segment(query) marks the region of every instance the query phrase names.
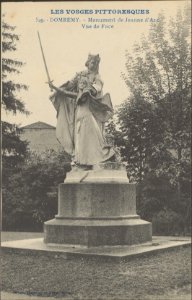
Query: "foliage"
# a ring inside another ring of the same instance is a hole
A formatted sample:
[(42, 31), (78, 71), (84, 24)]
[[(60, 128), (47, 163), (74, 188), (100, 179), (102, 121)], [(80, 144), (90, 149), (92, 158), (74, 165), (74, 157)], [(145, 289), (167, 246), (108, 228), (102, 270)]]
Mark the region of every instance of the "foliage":
[(181, 214), (179, 213), (177, 213), (172, 210), (163, 210), (154, 215), (152, 220), (153, 226), (153, 232), (155, 232), (155, 234), (166, 235), (171, 235), (174, 233), (181, 234), (182, 236), (185, 232), (185, 226), (183, 218)]
[(2, 148), (3, 168), (3, 177), (5, 181), (8, 176), (9, 176), (9, 173), (14, 172), (18, 169), (20, 164), (23, 163), (25, 158), (27, 154), (27, 150), (28, 142), (26, 141), (22, 141), (20, 140), (20, 136), (21, 130), (16, 126), (7, 122), (2, 122)]
[(17, 111), (24, 113), (28, 113), (23, 102), (19, 99), (17, 98), (16, 93), (16, 92), (21, 90), (23, 89), (27, 90), (27, 86), (23, 84), (16, 83), (12, 82), (14, 81), (8, 80), (8, 75), (13, 74), (19, 74), (20, 72), (19, 70), (24, 64), (20, 61), (13, 59), (7, 58), (5, 53), (15, 51), (17, 50), (16, 45), (16, 44), (19, 40), (19, 36), (13, 32), (15, 29), (15, 27), (8, 25), (3, 19), (2, 24), (2, 50), (3, 54), (2, 61), (2, 76), (3, 80), (2, 85), (2, 104), (6, 111), (12, 111), (15, 115)]
[[(177, 159), (177, 172), (173, 175), (179, 178), (182, 168), (182, 160), (189, 161), (190, 133), (190, 94), (191, 89), (190, 58), (190, 45), (189, 41), (190, 33), (190, 20), (187, 9), (182, 12), (179, 10), (175, 19), (172, 19), (167, 23), (163, 14), (159, 15), (159, 22), (152, 24), (150, 32), (147, 38), (143, 37), (140, 44), (134, 45), (134, 56), (127, 53), (126, 57), (127, 61), (126, 64), (127, 72), (124, 76), (125, 81), (131, 92), (132, 96), (132, 103), (128, 104), (123, 104), (118, 111), (118, 115), (124, 129), (127, 129), (130, 138), (129, 132), (134, 135), (138, 146), (141, 144), (141, 139), (145, 140), (141, 145), (146, 144), (147, 135), (150, 137), (147, 142), (148, 147), (145, 148), (147, 154), (151, 146), (158, 146), (156, 149), (161, 151), (162, 143), (167, 151), (172, 151), (172, 157)], [(128, 122), (134, 122), (132, 131), (131, 126), (125, 122), (126, 118), (132, 119)], [(130, 143), (131, 148), (136, 148)]]
[[(16, 83), (10, 79), (12, 75), (16, 75), (20, 73), (20, 69), (24, 64), (20, 61), (7, 57), (7, 53), (13, 52), (17, 50), (16, 44), (19, 40), (19, 36), (14, 33), (15, 27), (11, 26), (4, 21), (5, 15), (2, 21), (2, 50), (3, 54), (2, 61), (2, 108), (8, 113), (16, 114), (21, 113), (27, 114), (30, 113), (26, 110), (24, 102), (18, 97), (18, 93), (22, 90), (26, 90), (27, 86), (20, 83)], [(2, 124), (2, 154), (3, 162), (4, 174), (6, 174), (6, 168), (10, 168), (10, 172), (14, 171), (14, 169), (18, 164), (22, 162), (26, 154), (27, 148), (27, 142), (20, 140), (19, 134), (20, 130), (16, 124), (11, 124), (7, 122), (3, 121)]]
[(2, 190), (3, 198), (3, 228), (10, 230), (42, 230), (43, 222), (54, 217), (57, 212), (57, 189), (59, 183), (63, 182), (66, 172), (70, 170), (70, 165), (68, 162), (68, 157), (64, 154), (53, 151), (43, 152), (43, 155), (31, 154), (22, 166), (19, 171), (10, 175)]
[[(147, 173), (143, 181), (137, 185), (137, 212), (142, 218), (152, 222), (153, 226), (153, 232), (156, 234), (166, 234), (171, 235), (178, 234), (189, 234), (191, 229), (191, 218), (190, 214), (191, 194), (191, 187), (190, 182), (187, 177), (187, 179), (181, 182), (181, 198), (178, 198), (177, 194), (177, 190), (174, 185), (170, 183), (167, 173), (160, 176), (156, 176), (155, 170)], [(170, 215), (170, 220), (168, 220)]]
[(122, 158), (127, 164), (128, 175), (131, 182), (136, 182), (139, 184), (137, 197), (138, 205), (138, 212), (146, 219), (151, 220), (155, 216), (160, 220), (167, 214), (158, 215), (160, 212), (171, 211), (173, 215), (183, 219), (183, 228), (189, 226), (190, 218), (189, 214), (190, 208), (190, 119), (191, 73), (190, 40), (190, 20), (189, 9), (187, 6), (182, 12), (180, 9), (174, 19), (167, 20), (163, 14), (159, 14), (159, 22), (152, 23), (148, 36), (142, 36), (140, 43), (134, 45), (133, 54), (126, 52), (126, 73), (122, 75), (127, 86), (130, 92), (130, 97), (121, 104), (116, 111), (116, 116), (118, 125), (113, 132), (116, 142), (120, 147)]
[(157, 112), (153, 105), (141, 97), (130, 98), (130, 102), (126, 101), (121, 105), (117, 111), (118, 119), (119, 117), (119, 126), (121, 133), (121, 137), (122, 143), (121, 152), (123, 159), (129, 163), (127, 167), (130, 180), (141, 182), (147, 172), (156, 167), (158, 162), (157, 157), (159, 155), (166, 155), (163, 143), (162, 127), (158, 119)]

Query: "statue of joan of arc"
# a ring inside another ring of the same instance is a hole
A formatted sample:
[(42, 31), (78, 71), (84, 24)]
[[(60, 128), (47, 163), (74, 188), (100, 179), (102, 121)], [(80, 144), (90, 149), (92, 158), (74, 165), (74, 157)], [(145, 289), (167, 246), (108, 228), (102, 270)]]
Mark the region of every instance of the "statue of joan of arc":
[(67, 153), (71, 155), (72, 159), (77, 166), (89, 168), (96, 164), (107, 161), (110, 161), (114, 157), (115, 153), (112, 147), (107, 144), (104, 134), (104, 128), (105, 122), (113, 115), (113, 109), (109, 93), (103, 96), (102, 90), (104, 86), (99, 74), (99, 67), (100, 59), (99, 55), (89, 55), (85, 65), (87, 69), (76, 74), (73, 79), (65, 83), (60, 88), (56, 87), (51, 83), (49, 83), (50, 88), (56, 90), (50, 98), (57, 112), (57, 116), (56, 137)]

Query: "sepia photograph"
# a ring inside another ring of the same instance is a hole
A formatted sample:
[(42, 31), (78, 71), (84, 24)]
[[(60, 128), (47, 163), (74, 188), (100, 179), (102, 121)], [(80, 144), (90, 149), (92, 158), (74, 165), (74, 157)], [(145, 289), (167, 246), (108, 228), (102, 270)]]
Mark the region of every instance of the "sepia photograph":
[(189, 300), (191, 300), (191, 2), (183, 0), (136, 1), (14, 1), (1, 3), (1, 159), (1, 196), (1, 300)]

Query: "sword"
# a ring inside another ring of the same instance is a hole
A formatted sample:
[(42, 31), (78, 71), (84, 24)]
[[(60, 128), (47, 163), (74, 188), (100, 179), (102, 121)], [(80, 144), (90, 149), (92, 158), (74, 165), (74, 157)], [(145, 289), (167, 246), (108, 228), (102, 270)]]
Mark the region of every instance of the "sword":
[(42, 45), (40, 35), (38, 30), (37, 32), (39, 41), (42, 55), (45, 68), (48, 80), (47, 84), (48, 83), (49, 84), (53, 82), (54, 81), (50, 79), (49, 71), (48, 70), (45, 57)]

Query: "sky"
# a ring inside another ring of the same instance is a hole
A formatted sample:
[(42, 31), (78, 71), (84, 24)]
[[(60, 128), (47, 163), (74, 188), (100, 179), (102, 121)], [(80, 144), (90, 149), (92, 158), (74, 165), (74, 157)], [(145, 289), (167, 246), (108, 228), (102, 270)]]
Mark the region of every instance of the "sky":
[[(11, 122), (15, 122), (21, 126), (23, 126), (40, 121), (56, 126), (56, 112), (49, 99), (50, 91), (48, 84), (37, 34), (38, 30), (40, 34), (45, 56), (51, 79), (56, 86), (58, 86), (71, 79), (76, 73), (85, 69), (85, 62), (89, 53), (94, 54), (99, 54), (101, 58), (100, 67), (100, 74), (104, 84), (104, 93), (109, 91), (114, 106), (121, 104), (129, 96), (129, 91), (121, 75), (125, 71), (125, 50), (132, 51), (132, 47), (135, 42), (139, 42), (142, 34), (147, 34), (150, 28), (151, 23), (150, 19), (157, 20), (159, 12), (163, 11), (167, 17), (174, 16), (178, 8), (185, 6), (185, 1), (118, 1), (110, 2), (104, 1), (82, 2), (59, 2), (54, 1), (50, 2), (12, 2), (2, 3), (2, 13), (5, 14), (5, 21), (9, 24), (16, 27), (15, 32), (19, 35), (20, 39), (17, 45), (17, 50), (13, 53), (7, 53), (6, 56), (20, 60), (25, 63), (20, 75), (9, 76), (8, 79), (28, 85), (28, 91), (22, 92), (18, 95), (24, 102), (31, 114), (27, 116), (20, 114), (13, 116), (2, 111), (2, 119)], [(126, 10), (149, 10), (149, 14), (133, 14), (99, 13), (95, 14), (95, 10)], [(107, 19), (115, 19), (115, 22), (89, 22), (88, 18)], [(87, 10), (89, 13), (74, 13), (74, 10)], [(94, 24), (99, 25), (99, 28), (89, 28), (83, 25), (91, 25), (94, 27)], [(101, 24), (113, 26), (113, 28), (101, 28)], [(130, 21), (132, 19), (142, 19), (145, 21), (141, 22)], [(77, 22), (71, 22), (72, 18), (79, 18)], [(62, 10), (65, 12), (56, 14), (56, 10)], [(66, 10), (70, 10), (70, 14), (66, 14)], [(62, 20), (69, 17), (68, 22)], [(90, 13), (91, 9), (94, 13)], [(127, 17), (129, 21), (125, 21)]]

